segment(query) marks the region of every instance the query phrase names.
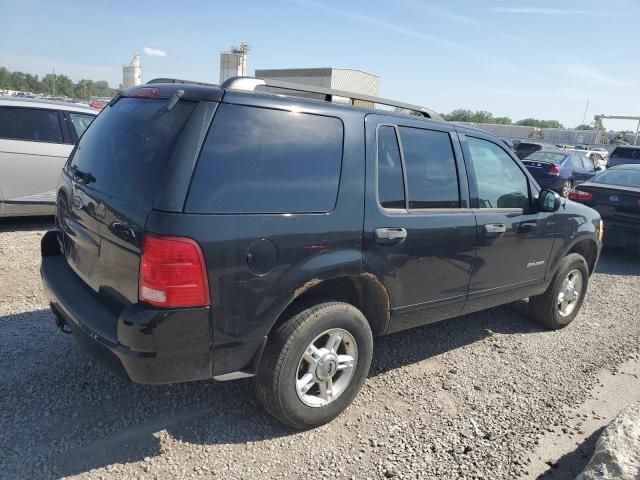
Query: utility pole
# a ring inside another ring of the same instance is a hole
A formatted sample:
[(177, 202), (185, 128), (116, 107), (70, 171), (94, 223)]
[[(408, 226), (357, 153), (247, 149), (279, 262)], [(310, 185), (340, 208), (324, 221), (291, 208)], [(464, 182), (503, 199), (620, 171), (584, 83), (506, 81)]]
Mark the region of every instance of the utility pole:
[(583, 117), (582, 122), (583, 126), (585, 123), (588, 107), (590, 102), (590, 100), (587, 100), (587, 101)]

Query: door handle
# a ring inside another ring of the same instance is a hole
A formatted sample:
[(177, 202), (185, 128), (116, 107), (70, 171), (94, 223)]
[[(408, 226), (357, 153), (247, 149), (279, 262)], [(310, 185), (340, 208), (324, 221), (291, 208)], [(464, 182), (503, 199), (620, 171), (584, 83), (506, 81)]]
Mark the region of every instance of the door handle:
[(485, 224), (484, 227), (485, 235), (489, 237), (497, 237), (501, 235), (506, 232), (506, 225), (504, 224)]
[(405, 228), (375, 228), (375, 238), (378, 243), (391, 243), (401, 241), (407, 238), (407, 232)]

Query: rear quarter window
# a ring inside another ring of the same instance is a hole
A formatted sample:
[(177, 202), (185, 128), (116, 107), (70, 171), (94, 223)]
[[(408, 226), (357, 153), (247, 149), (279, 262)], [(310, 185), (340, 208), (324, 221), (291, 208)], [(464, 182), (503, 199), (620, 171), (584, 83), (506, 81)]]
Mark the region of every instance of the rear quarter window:
[(221, 104), (218, 110), (202, 150), (194, 175), (185, 210), (190, 213), (305, 213), (328, 212), (334, 209), (338, 191), (342, 161), (343, 139), (343, 123), (337, 118), (261, 108), (226, 104)]

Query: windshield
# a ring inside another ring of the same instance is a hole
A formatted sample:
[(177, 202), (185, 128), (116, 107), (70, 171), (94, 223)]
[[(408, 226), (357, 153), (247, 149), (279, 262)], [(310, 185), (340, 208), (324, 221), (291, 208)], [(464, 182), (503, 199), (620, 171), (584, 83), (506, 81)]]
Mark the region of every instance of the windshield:
[(612, 169), (604, 171), (597, 175), (592, 180), (592, 182), (597, 183), (623, 186), (640, 188), (640, 170), (624, 169)]
[(108, 107), (98, 116), (80, 139), (72, 164), (79, 171), (91, 178), (90, 187), (136, 206), (151, 207), (167, 162), (171, 155), (181, 132), (196, 103), (192, 102), (180, 101), (168, 112), (167, 107), (168, 99), (147, 99), (121, 98), (112, 106)]
[(567, 155), (565, 153), (557, 152), (545, 152), (539, 151), (530, 154), (526, 156), (524, 160), (529, 161), (533, 161), (550, 162), (558, 164), (562, 163)]

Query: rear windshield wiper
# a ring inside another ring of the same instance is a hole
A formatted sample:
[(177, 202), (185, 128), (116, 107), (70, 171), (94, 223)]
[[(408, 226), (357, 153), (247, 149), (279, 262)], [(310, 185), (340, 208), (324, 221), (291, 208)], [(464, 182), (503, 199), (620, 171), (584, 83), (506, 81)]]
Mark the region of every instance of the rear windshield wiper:
[(169, 99), (167, 107), (167, 111), (171, 111), (173, 109), (185, 92), (181, 89), (180, 89), (175, 92), (173, 96)]

